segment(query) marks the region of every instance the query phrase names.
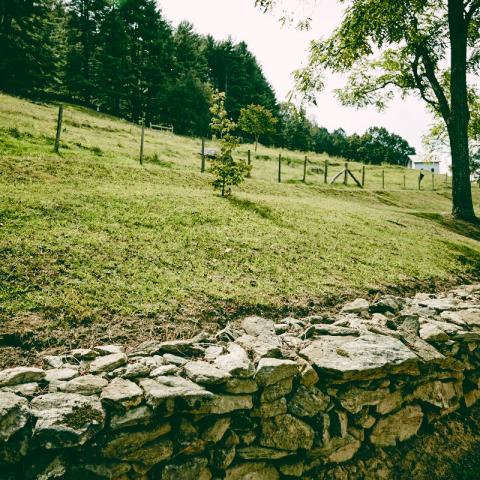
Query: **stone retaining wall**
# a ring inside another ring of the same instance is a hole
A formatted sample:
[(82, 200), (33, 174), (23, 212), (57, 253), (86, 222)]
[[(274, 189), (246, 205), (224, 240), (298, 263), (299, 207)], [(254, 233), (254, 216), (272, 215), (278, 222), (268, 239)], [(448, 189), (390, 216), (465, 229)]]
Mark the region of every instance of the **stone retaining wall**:
[(163, 342), (149, 341), (126, 353), (120, 345), (74, 350), (63, 356), (45, 356), (43, 368), (19, 367), (0, 371), (0, 479), (144, 479), (175, 480), (315, 478), (316, 472), (351, 459), (364, 449), (390, 447), (410, 438), (437, 419), (462, 408), (470, 408), (480, 397), (480, 286), (464, 286), (440, 296), (421, 294), (410, 300), (387, 296), (372, 303), (359, 299), (347, 305), (336, 315), (300, 319), (287, 318), (278, 323), (258, 317), (247, 317), (237, 329), (227, 328), (212, 338), (202, 335), (190, 340)]

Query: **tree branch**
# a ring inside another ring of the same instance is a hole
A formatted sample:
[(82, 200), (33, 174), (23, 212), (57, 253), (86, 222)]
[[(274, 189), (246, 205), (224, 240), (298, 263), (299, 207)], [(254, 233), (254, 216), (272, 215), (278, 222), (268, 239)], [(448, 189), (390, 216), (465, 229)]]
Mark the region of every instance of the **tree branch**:
[(418, 52), (421, 58), (425, 71), (425, 75), (428, 80), (437, 99), (438, 103), (438, 109), (444, 120), (448, 124), (450, 116), (450, 106), (448, 100), (442, 87), (436, 76), (434, 63), (431, 58), (425, 46), (421, 46)]
[(469, 2), (470, 4), (470, 8), (466, 10), (465, 11), (465, 21), (467, 25), (475, 14), (480, 8), (480, 0), (473, 0), (470, 2), (467, 1), (465, 7), (468, 7)]
[(414, 60), (411, 65), (415, 83), (420, 92), (420, 97), (436, 111), (440, 111), (440, 107), (439, 103), (430, 98), (427, 94), (427, 89), (424, 83), (418, 70), (420, 57), (420, 54), (417, 53)]

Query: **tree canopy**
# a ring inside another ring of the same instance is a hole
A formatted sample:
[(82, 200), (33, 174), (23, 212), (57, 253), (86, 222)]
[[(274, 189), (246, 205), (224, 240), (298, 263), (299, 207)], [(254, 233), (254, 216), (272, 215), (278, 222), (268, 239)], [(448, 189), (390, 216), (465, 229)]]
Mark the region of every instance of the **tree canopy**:
[[(312, 99), (312, 92), (323, 87), (323, 73), (327, 70), (348, 75), (347, 85), (336, 93), (343, 104), (361, 107), (373, 104), (382, 110), (397, 92), (402, 96), (412, 93), (421, 98), (435, 114), (443, 120), (448, 134), (452, 158), (453, 184), (453, 215), (468, 220), (475, 219), (471, 193), (468, 139), (469, 113), (468, 97), (475, 84), (469, 79), (477, 74), (480, 61), (480, 0), (350, 0), (342, 2), (346, 7), (341, 23), (328, 39), (312, 42), (308, 66), (296, 73), (298, 86)], [(256, 0), (257, 4), (267, 9), (280, 2), (273, 0)]]
[(258, 142), (261, 135), (275, 133), (275, 126), (278, 120), (275, 118), (270, 110), (260, 105), (251, 104), (247, 107), (241, 109), (240, 112), (238, 123), (239, 128), (246, 133), (252, 135), (255, 140), (255, 151), (257, 151)]

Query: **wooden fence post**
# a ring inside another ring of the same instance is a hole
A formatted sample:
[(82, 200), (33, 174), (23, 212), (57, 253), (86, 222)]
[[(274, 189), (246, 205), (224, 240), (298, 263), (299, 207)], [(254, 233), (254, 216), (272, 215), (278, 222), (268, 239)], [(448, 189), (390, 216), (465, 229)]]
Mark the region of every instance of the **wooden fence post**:
[(348, 184), (348, 163), (345, 163), (344, 166), (344, 182), (343, 182), (345, 186)]
[(142, 119), (141, 124), (141, 133), (140, 152), (140, 165), (143, 165), (144, 147), (144, 141), (145, 127), (145, 123), (144, 119)]
[(406, 189), (406, 176), (404, 173), (403, 178), (403, 188)]
[(280, 152), (279, 156), (278, 171), (278, 182), (281, 183), (281, 165), (282, 157)]
[(365, 185), (365, 178), (366, 168), (364, 164), (362, 167), (362, 179), (361, 184), (362, 182), (362, 189)]
[(63, 104), (59, 104), (59, 108), (57, 120), (57, 126), (55, 143), (54, 148), (55, 153), (59, 152), (62, 127), (63, 117)]
[(206, 139), (202, 138), (201, 153), (201, 173), (204, 173), (205, 169), (205, 140)]
[(382, 170), (382, 189), (385, 189), (385, 170)]
[(329, 162), (327, 158), (324, 163), (324, 184), (327, 184), (328, 180), (328, 172)]
[(422, 173), (419, 173), (418, 180), (418, 189), (421, 190), (421, 189)]
[(308, 159), (306, 155), (304, 161), (303, 176), (303, 180), (304, 184), (306, 182), (307, 170), (307, 165)]
[[(247, 165), (250, 166), (251, 164), (251, 152), (250, 148), (247, 152)], [(247, 174), (247, 177), (250, 178), (251, 176), (251, 171), (250, 168)]]

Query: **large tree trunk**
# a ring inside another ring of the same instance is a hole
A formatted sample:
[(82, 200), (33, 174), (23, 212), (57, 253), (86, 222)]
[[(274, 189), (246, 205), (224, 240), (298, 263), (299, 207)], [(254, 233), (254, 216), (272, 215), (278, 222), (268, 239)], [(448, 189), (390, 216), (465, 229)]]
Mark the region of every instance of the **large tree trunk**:
[(448, 9), (451, 51), (451, 102), (450, 117), (448, 123), (448, 131), (451, 149), (452, 161), (452, 195), (453, 207), (452, 214), (457, 218), (471, 221), (475, 219), (472, 198), (470, 176), (470, 166), (468, 136), (469, 114), (466, 71), (467, 57), (467, 31), (468, 25), (464, 17), (464, 0), (448, 0)]

